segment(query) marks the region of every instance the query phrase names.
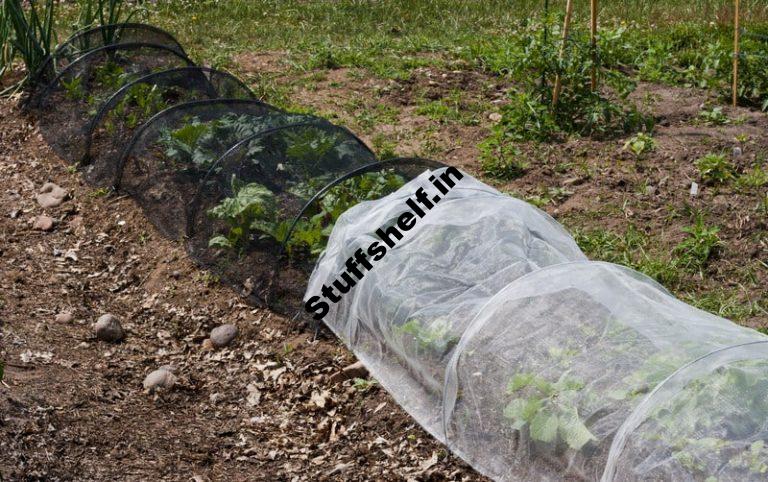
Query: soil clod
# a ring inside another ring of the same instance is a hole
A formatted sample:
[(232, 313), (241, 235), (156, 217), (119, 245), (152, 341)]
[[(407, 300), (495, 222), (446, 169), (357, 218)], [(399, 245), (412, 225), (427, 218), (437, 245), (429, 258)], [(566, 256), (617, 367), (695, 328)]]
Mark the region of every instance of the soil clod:
[(33, 223), (33, 229), (46, 232), (52, 230), (54, 226), (54, 219), (48, 216), (42, 215), (36, 217)]

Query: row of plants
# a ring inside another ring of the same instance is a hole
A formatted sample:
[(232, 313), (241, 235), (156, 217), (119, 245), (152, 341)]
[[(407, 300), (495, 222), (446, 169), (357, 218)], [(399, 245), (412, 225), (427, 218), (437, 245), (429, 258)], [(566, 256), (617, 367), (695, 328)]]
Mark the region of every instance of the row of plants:
[(763, 480), (768, 472), (768, 450), (764, 425), (764, 417), (768, 407), (768, 382), (763, 374), (768, 366), (762, 359), (727, 364), (709, 373), (703, 373), (685, 386), (668, 402), (656, 407), (638, 431), (636, 437), (655, 445), (654, 449), (648, 449), (640, 454), (647, 457), (661, 454), (685, 469), (696, 477), (711, 482), (720, 480), (717, 473), (725, 473), (723, 480), (733, 480), (734, 475), (743, 480)]
[[(502, 119), (487, 142), (488, 147), (504, 149), (507, 144), (528, 140), (542, 142), (573, 134), (602, 137), (628, 132), (653, 129), (653, 118), (642, 113), (626, 99), (636, 86), (636, 81), (612, 63), (612, 43), (617, 41), (616, 35), (604, 31), (598, 43), (599, 56), (596, 55), (587, 32), (578, 29), (570, 33), (565, 45), (560, 39), (561, 33), (559, 23), (552, 15), (541, 20), (534, 20), (521, 23), (514, 33), (504, 38), (496, 50), (486, 47), (476, 54), (486, 69), (505, 75), (515, 80), (516, 84), (501, 111)], [(562, 86), (555, 106), (552, 78), (559, 76)], [(590, 82), (594, 66), (601, 89), (593, 89)]]
[[(285, 246), (289, 256), (300, 256), (304, 259), (316, 259), (324, 249), (335, 223), (342, 214), (360, 202), (378, 199), (397, 190), (405, 184), (404, 178), (391, 169), (360, 174), (340, 182), (324, 193), (305, 215), (299, 218), (290, 236), (288, 234), (297, 213), (283, 211), (277, 194), (262, 184), (255, 182), (245, 183), (233, 175), (230, 190), (232, 194), (207, 211), (209, 217), (222, 221), (226, 227), (224, 232), (213, 236), (208, 243), (210, 247), (239, 251), (245, 251), (250, 242), (267, 238)], [(306, 183), (300, 183), (289, 188), (289, 194), (305, 201), (318, 188), (307, 185), (318, 186), (317, 179)]]
[[(602, 27), (594, 49), (587, 31), (579, 27), (571, 31), (564, 46), (561, 40), (561, 19), (545, 14), (542, 19), (524, 20), (508, 35), (474, 47), (467, 53), (489, 71), (507, 76), (516, 82), (500, 111), (501, 119), (490, 135), (480, 146), (483, 171), (490, 176), (505, 180), (515, 179), (527, 172), (527, 162), (521, 158), (516, 144), (523, 141), (547, 142), (573, 135), (606, 138), (634, 132), (651, 133), (655, 124), (653, 117), (642, 112), (628, 99), (639, 81), (661, 82), (676, 85), (709, 89), (725, 96), (730, 94), (732, 66), (732, 28), (683, 24), (651, 32), (632, 26)], [(742, 104), (768, 109), (768, 36), (759, 31), (743, 38), (738, 98)], [(553, 77), (560, 76), (562, 87), (556, 106), (553, 100)], [(701, 118), (704, 123), (719, 122), (724, 116), (720, 107), (712, 109), (713, 119)], [(592, 68), (596, 68), (599, 89), (593, 89), (591, 83)]]
[[(720, 368), (711, 373), (704, 373), (677, 393), (671, 402), (659, 405), (633, 436), (637, 459), (653, 456), (670, 460), (669, 465), (679, 464), (686, 472), (711, 482), (719, 479), (711, 474), (719, 472), (723, 463), (747, 480), (756, 480), (768, 473), (768, 455), (762, 430), (762, 418), (768, 408), (765, 401), (768, 394), (768, 383), (762, 375), (766, 367), (763, 361), (753, 361)], [(507, 387), (507, 394), (513, 397), (503, 410), (515, 430), (524, 430), (531, 440), (555, 447), (555, 452), (580, 451), (588, 443), (596, 440), (579, 413), (580, 402), (600, 395), (584, 394), (585, 384), (564, 371), (558, 380), (550, 381), (531, 373), (514, 374)], [(608, 393), (609, 399), (635, 406), (638, 401), (688, 360), (677, 351), (655, 353), (636, 371), (623, 378), (623, 386)], [(666, 467), (669, 472), (678, 473), (674, 468)]]
[[(507, 35), (474, 46), (466, 54), (490, 71), (507, 75), (517, 81), (527, 82), (527, 76), (533, 73), (536, 81), (558, 73), (576, 80), (587, 75), (596, 61), (604, 81), (620, 96), (638, 80), (711, 89), (729, 98), (732, 78), (733, 38), (733, 27), (685, 22), (653, 30), (623, 22), (618, 25), (602, 24), (598, 36), (595, 57), (590, 44), (588, 31), (578, 26), (571, 29), (564, 59), (558, 60), (562, 19), (546, 14), (541, 18), (522, 21)], [(768, 81), (764, 74), (768, 65), (768, 29), (762, 26), (753, 26), (742, 37), (741, 45), (739, 97), (741, 101), (764, 109), (768, 108)]]
[(198, 116), (185, 116), (182, 120), (182, 127), (162, 129), (158, 138), (158, 144), (162, 149), (169, 165), (179, 169), (207, 170), (227, 148), (234, 145), (240, 140), (250, 137), (272, 126), (273, 120), (266, 116), (253, 116), (245, 114), (228, 113), (209, 121), (202, 121)]

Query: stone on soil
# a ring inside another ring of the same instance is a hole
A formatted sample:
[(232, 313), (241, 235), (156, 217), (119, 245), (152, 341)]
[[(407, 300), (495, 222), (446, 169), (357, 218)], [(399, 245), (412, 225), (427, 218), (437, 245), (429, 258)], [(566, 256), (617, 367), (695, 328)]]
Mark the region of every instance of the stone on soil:
[(67, 191), (54, 183), (45, 183), (37, 196), (37, 201), (40, 206), (44, 208), (56, 207), (63, 202), (67, 195)]
[(214, 347), (219, 348), (224, 347), (230, 344), (237, 334), (238, 331), (236, 326), (232, 324), (224, 324), (211, 330), (210, 339)]
[(105, 314), (100, 317), (94, 326), (94, 330), (96, 337), (100, 340), (108, 342), (117, 342), (123, 339), (124, 333), (122, 328), (117, 318), (110, 314)]
[(168, 367), (164, 366), (152, 372), (146, 376), (143, 382), (143, 386), (149, 393), (153, 393), (159, 389), (169, 390), (176, 383), (177, 378)]
[(356, 378), (366, 378), (368, 375), (368, 371), (362, 362), (358, 361), (342, 369), (342, 371), (337, 373), (332, 376), (330, 381), (333, 383), (339, 382), (345, 380)]

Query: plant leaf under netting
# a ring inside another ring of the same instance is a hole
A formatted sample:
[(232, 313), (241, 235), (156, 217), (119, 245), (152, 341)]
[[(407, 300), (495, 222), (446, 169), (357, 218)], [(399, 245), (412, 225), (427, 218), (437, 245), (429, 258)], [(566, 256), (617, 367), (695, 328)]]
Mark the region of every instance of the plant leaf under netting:
[(147, 74), (174, 68), (194, 65), (188, 58), (165, 46), (141, 43), (132, 43), (102, 47), (92, 51), (79, 58), (62, 71), (49, 85), (38, 94), (36, 106), (41, 113), (40, 120), (41, 131), (44, 137), (60, 157), (71, 163), (78, 163), (83, 156), (84, 133), (91, 120), (110, 97), (123, 86)]
[(49, 83), (63, 70), (75, 60), (88, 52), (107, 45), (143, 42), (165, 46), (185, 56), (185, 51), (173, 35), (159, 28), (150, 25), (138, 23), (120, 23), (89, 28), (76, 32), (60, 45), (56, 49), (32, 77), (32, 85), (39, 87)]
[[(334, 180), (315, 193), (307, 192), (301, 195), (311, 197), (288, 225), (288, 231), (283, 234), (282, 252), (278, 258), (270, 295), (270, 307), (278, 311), (293, 316), (304, 311), (302, 300), (306, 287), (306, 281), (311, 273), (318, 257), (325, 248), (333, 227), (343, 213), (352, 207), (364, 202), (370, 202), (381, 198), (401, 188), (405, 183), (418, 176), (426, 169), (444, 167), (444, 165), (435, 161), (417, 158), (398, 158), (379, 162), (356, 169)], [(284, 212), (287, 220), (289, 213)]]
[[(768, 337), (687, 305), (646, 276), (614, 264), (587, 261), (568, 234), (550, 217), (530, 205), (503, 195), (465, 174), (462, 180), (393, 248), (329, 310), (323, 321), (350, 347), (401, 405), (434, 435), (481, 472), (499, 480), (763, 480), (768, 470), (768, 405)], [(379, 226), (391, 226), (406, 208), (404, 203), (420, 187), (436, 191), (424, 174), (388, 197), (351, 208), (340, 217), (310, 279), (306, 297), (314, 296), (346, 270), (345, 262), (358, 249), (380, 240), (374, 232)]]
[(286, 113), (276, 108), (255, 100), (241, 99), (211, 99), (178, 104), (157, 114), (137, 130), (122, 152), (116, 165), (111, 165), (115, 187), (132, 195), (145, 210), (151, 220), (164, 235), (177, 239), (186, 232), (186, 206), (192, 199), (202, 179), (225, 153), (242, 140), (277, 127), (305, 121), (314, 118), (304, 115)]
[(117, 163), (120, 156), (136, 130), (156, 114), (175, 105), (206, 99), (250, 99), (255, 101), (255, 95), (242, 82), (228, 73), (209, 68), (195, 67), (183, 67), (149, 74), (123, 86), (108, 99), (84, 130), (82, 164), (86, 166), (85, 171), (86, 181), (99, 186), (107, 186), (115, 182)]
[[(193, 258), (219, 275), (226, 281), (244, 290), (256, 302), (264, 304), (268, 301), (276, 263), (293, 220), (312, 197), (334, 180), (358, 168), (376, 162), (375, 156), (365, 144), (347, 130), (320, 119), (272, 129), (243, 140), (216, 163), (202, 183), (189, 212), (188, 248)], [(295, 286), (303, 286), (307, 276), (298, 276), (290, 282)]]

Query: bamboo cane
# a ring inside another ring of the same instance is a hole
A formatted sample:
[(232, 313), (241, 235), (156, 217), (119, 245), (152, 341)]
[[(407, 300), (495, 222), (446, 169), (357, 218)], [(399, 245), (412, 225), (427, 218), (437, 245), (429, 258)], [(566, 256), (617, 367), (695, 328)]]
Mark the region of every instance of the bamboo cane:
[[(573, 8), (573, 0), (567, 0), (565, 17), (564, 22), (562, 36), (562, 44), (559, 53), (559, 60), (562, 61), (565, 55), (565, 51), (570, 25)], [(561, 77), (559, 71), (556, 75), (553, 92), (552, 103), (553, 108), (556, 107), (559, 97), (561, 89)]]
[(592, 57), (591, 84), (591, 88), (594, 93), (597, 89), (597, 18), (598, 0), (591, 0), (590, 6), (591, 22), (590, 26), (591, 34), (591, 51)]
[(739, 47), (740, 37), (740, 0), (734, 0), (734, 44), (733, 67), (732, 103), (735, 108), (738, 102), (738, 87), (739, 65), (740, 45)]
[[(544, 0), (544, 9), (543, 18), (544, 22), (543, 39), (543, 45), (548, 47), (549, 37), (549, 0)], [(547, 69), (545, 64), (542, 70), (541, 75), (541, 79), (540, 84), (542, 89), (546, 89), (547, 77)]]

